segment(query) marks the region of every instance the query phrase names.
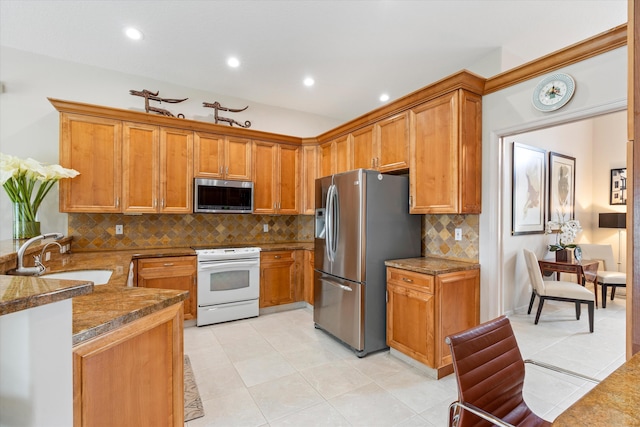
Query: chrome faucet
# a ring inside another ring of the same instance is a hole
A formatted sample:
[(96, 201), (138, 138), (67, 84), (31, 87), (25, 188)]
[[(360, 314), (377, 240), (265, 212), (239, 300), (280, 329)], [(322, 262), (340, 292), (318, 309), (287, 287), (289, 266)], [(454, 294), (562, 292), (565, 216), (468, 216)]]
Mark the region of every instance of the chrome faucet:
[(44, 253), (44, 251), (49, 244), (53, 243), (57, 244), (62, 251), (62, 246), (57, 242), (49, 242), (43, 249), (40, 255), (34, 256), (35, 262), (35, 267), (24, 267), (23, 259), (27, 248), (33, 243), (44, 239), (51, 238), (58, 240), (65, 236), (61, 233), (48, 233), (42, 235), (36, 236), (26, 241), (19, 249), (17, 255), (17, 268), (13, 270), (8, 271), (7, 274), (14, 275), (29, 276), (33, 275), (34, 276), (41, 274), (46, 268), (41, 262), (41, 258)]

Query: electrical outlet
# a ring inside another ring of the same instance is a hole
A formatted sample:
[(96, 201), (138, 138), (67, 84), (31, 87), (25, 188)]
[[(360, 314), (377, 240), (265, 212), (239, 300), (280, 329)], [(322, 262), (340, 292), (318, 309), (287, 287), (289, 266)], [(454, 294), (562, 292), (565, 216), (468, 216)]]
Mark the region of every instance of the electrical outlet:
[(123, 233), (123, 225), (116, 225), (115, 227), (115, 231), (116, 235), (122, 235)]
[(461, 228), (456, 228), (455, 231), (455, 240), (457, 241), (461, 241), (462, 239), (462, 232)]
[(51, 257), (51, 253), (50, 252), (46, 252), (45, 255), (45, 261), (49, 261)]
[(263, 232), (267, 233), (269, 231), (269, 227), (268, 224), (264, 223), (266, 224), (263, 224)]

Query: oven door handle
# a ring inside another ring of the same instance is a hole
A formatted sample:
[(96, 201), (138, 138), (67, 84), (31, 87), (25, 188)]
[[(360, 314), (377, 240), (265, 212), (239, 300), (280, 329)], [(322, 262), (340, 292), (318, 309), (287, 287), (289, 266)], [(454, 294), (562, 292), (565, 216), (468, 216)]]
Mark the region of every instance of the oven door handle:
[(258, 267), (260, 262), (252, 261), (246, 261), (244, 262), (226, 262), (204, 263), (200, 262), (199, 264), (198, 271), (217, 269), (227, 267)]

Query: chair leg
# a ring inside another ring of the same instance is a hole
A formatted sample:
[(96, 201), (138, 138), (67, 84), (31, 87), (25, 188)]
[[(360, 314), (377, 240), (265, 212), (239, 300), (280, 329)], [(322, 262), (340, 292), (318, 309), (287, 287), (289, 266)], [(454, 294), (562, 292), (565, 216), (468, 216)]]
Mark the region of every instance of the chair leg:
[(530, 300), (529, 306), (527, 314), (530, 314), (534, 303), (535, 297), (535, 292), (532, 292), (532, 294)]
[(588, 309), (589, 325), (590, 333), (593, 333), (594, 329), (594, 302), (588, 302)]
[(576, 315), (576, 319), (579, 320), (581, 315), (581, 303), (579, 302), (575, 302)]
[[(607, 287), (609, 287), (605, 284), (603, 283), (601, 284), (602, 290), (602, 308), (606, 308), (607, 300), (606, 295), (607, 297)], [(611, 288), (614, 289), (615, 289), (615, 287)], [(613, 289), (612, 292), (613, 294)]]
[(613, 301), (615, 294), (616, 288), (617, 288), (616, 286), (612, 286), (611, 293), (611, 297), (610, 297), (612, 301)]
[(534, 323), (536, 325), (538, 324), (539, 318), (543, 307), (544, 301), (544, 297), (540, 296), (539, 299), (539, 303), (536, 316)]

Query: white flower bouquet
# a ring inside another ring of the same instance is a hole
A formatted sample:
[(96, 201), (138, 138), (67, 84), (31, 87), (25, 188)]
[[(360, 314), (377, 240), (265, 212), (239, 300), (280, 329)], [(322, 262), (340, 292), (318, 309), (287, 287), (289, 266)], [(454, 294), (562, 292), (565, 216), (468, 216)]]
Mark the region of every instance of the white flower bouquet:
[(76, 170), (64, 168), (59, 165), (45, 165), (31, 158), (24, 160), (0, 152), (0, 181), (12, 203), (20, 205), (20, 216), (17, 220), (33, 222), (37, 221), (36, 214), (44, 198), (58, 180), (65, 178), (72, 178), (80, 174)]
[(558, 233), (557, 243), (548, 246), (548, 251), (554, 252), (570, 248), (574, 248), (577, 246), (573, 243), (577, 235), (582, 229), (578, 220), (570, 220), (561, 223), (553, 221), (548, 221), (546, 227), (545, 234)]

